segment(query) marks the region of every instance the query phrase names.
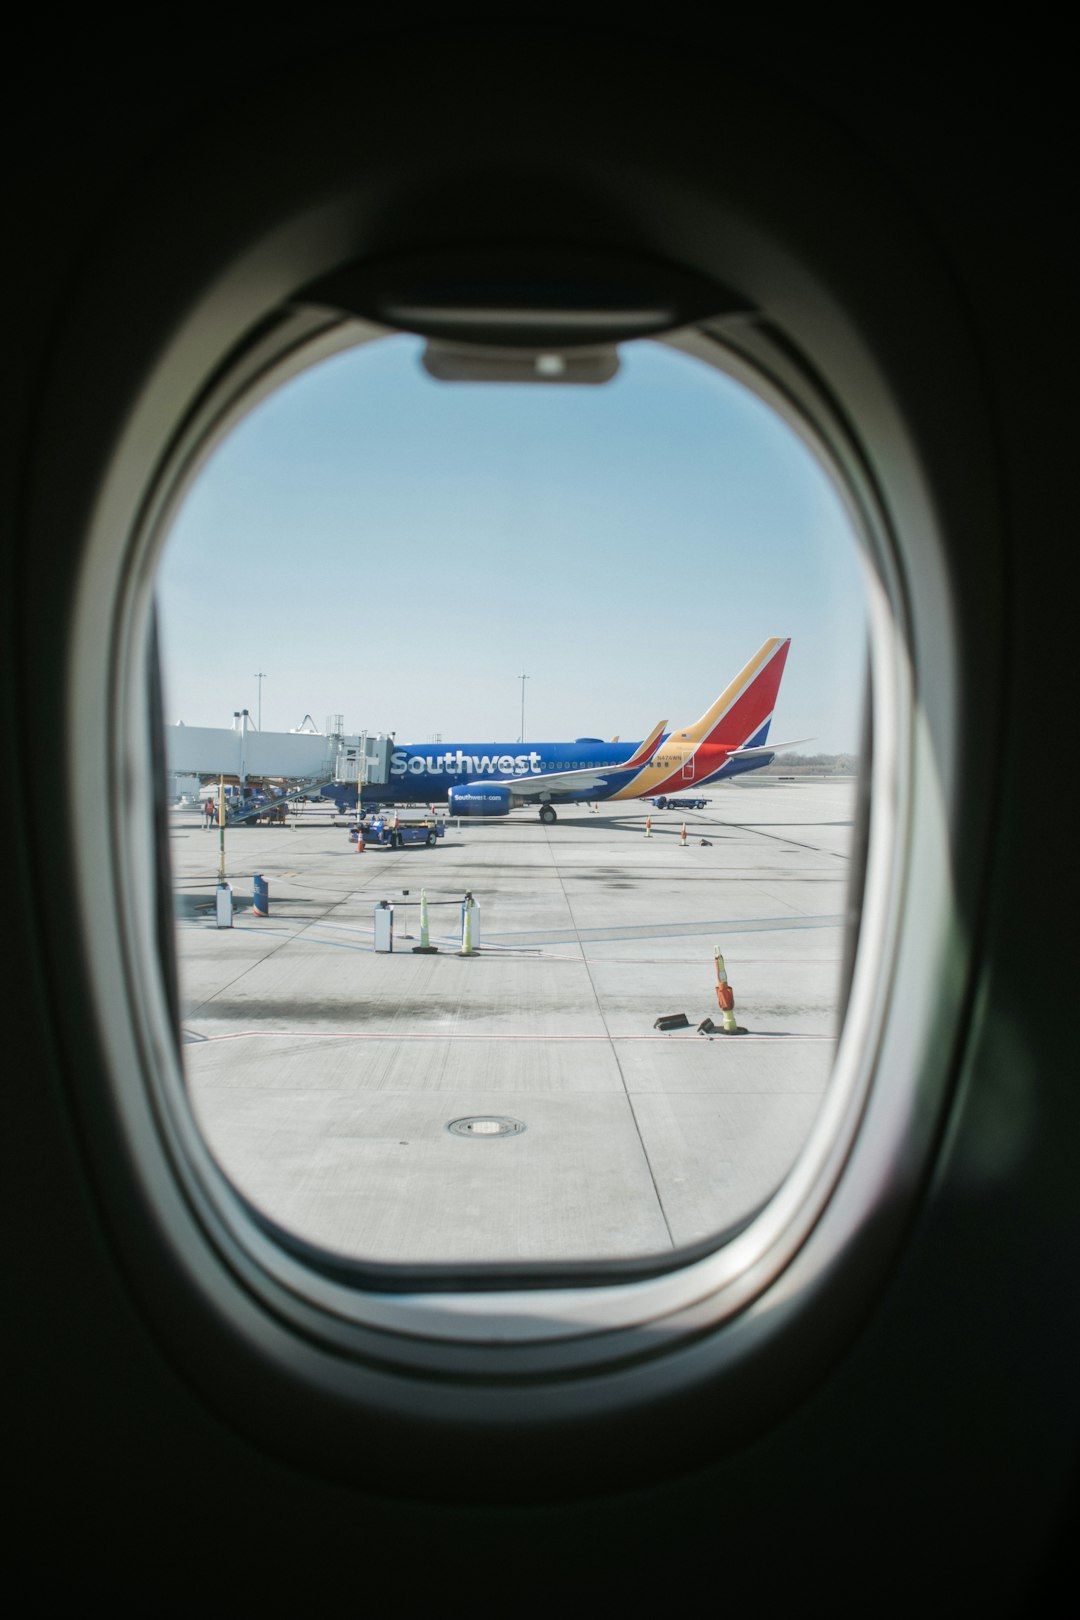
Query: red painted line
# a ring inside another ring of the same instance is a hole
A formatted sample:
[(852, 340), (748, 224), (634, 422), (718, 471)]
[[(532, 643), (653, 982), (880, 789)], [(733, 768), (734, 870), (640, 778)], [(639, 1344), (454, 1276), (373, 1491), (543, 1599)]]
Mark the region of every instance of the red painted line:
[[(285, 1031), (242, 1031), (214, 1036), (203, 1036), (196, 1044), (207, 1044), (245, 1039), (334, 1040), (417, 1042), (449, 1041), (497, 1042), (502, 1041), (590, 1042), (695, 1040), (700, 1040), (695, 1030), (692, 1036), (664, 1034), (620, 1035), (601, 1034), (581, 1035), (470, 1033), (443, 1033), (407, 1034), (387, 1032)], [(740, 1043), (755, 1042), (835, 1042), (835, 1037), (825, 1035), (776, 1033), (772, 1034), (749, 1032), (736, 1038)], [(716, 1039), (728, 1038), (717, 1034)]]

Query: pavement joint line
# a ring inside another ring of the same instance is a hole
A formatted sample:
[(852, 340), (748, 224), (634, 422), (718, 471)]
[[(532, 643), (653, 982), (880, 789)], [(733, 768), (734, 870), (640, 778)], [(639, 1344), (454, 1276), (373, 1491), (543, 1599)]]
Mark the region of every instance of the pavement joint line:
[[(517, 945), (532, 947), (544, 944), (566, 944), (618, 942), (633, 939), (670, 938), (691, 938), (721, 932), (727, 937), (739, 934), (764, 932), (806, 931), (844, 926), (847, 918), (842, 914), (830, 914), (820, 917), (773, 919), (747, 919), (741, 922), (707, 921), (699, 923), (646, 924), (628, 925), (616, 928), (545, 929), (484, 934), (480, 955), (489, 947), (509, 949)], [(296, 934), (281, 933), (283, 938), (298, 938), (318, 927), (361, 935), (365, 926), (330, 922), (321, 918), (297, 919)], [(234, 923), (234, 930), (267, 934), (273, 930), (249, 923)], [(188, 918), (177, 925), (189, 928), (206, 926), (206, 919)], [(456, 934), (437, 937), (449, 941), (457, 938)]]
[(484, 940), (512, 943), (530, 940), (553, 943), (598, 942), (605, 940), (660, 937), (665, 938), (691, 937), (718, 932), (725, 934), (801, 930), (842, 926), (847, 920), (844, 912), (816, 916), (734, 919), (708, 919), (692, 922), (629, 924), (613, 928), (513, 930), (502, 933), (485, 932)]
[(608, 1021), (585, 948), (585, 939), (592, 931), (579, 929), (574, 922), (573, 900), (567, 891), (566, 876), (556, 860), (551, 841), (549, 828), (547, 842), (553, 866), (573, 928), (573, 942), (578, 945), (594, 998), (597, 1012), (604, 1026), (637, 1137), (641, 1156), (649, 1177), (657, 1207), (673, 1250), (678, 1246), (661, 1190), (626, 1076), (613, 1042)]
[[(233, 924), (233, 931), (269, 936), (315, 945), (330, 945), (340, 949), (355, 949), (373, 953), (371, 925), (325, 925), (355, 937), (347, 940), (335, 941), (308, 937), (314, 928), (322, 925), (317, 918), (301, 926), (303, 919), (298, 919), (296, 931), (280, 926), (239, 922)], [(582, 955), (546, 952), (541, 942), (534, 945), (494, 944), (488, 939), (477, 954), (498, 958), (579, 964), (592, 960), (607, 966), (646, 966), (651, 959), (644, 957), (619, 958), (614, 956), (591, 958)], [(176, 920), (177, 931), (200, 931), (206, 928), (206, 918), (185, 918)], [(654, 960), (666, 967), (694, 966), (698, 957), (680, 958), (665, 956)], [(773, 966), (776, 959), (763, 957), (742, 957), (743, 966)], [(432, 940), (448, 948), (458, 943), (458, 935), (433, 935)], [(584, 943), (592, 945), (621, 942), (621, 937), (617, 935), (588, 939)], [(822, 965), (835, 965), (841, 957), (816, 958)], [(572, 939), (550, 943), (581, 943)], [(400, 937), (407, 940), (417, 936), (407, 934)], [(406, 952), (387, 953), (405, 956)], [(696, 933), (681, 937), (699, 937)], [(680, 937), (675, 934), (658, 937)], [(643, 935), (643, 939), (659, 936)]]
[[(199, 1007), (211, 1005), (215, 999), (239, 983), (250, 974), (261, 969), (269, 959), (283, 951), (288, 944), (300, 939), (319, 919), (312, 919), (305, 924), (303, 922), (296, 933), (278, 929), (270, 936), (279, 942), (273, 945), (256, 960), (249, 963), (227, 983), (214, 992), (214, 995), (199, 1003), (189, 1011), (189, 1015), (198, 1012)], [(251, 925), (241, 925), (241, 932), (260, 933), (260, 929)]]
[[(373, 952), (373, 945), (355, 941), (327, 939), (309, 939), (305, 937), (315, 925), (312, 921), (299, 927), (295, 934), (283, 929), (271, 931), (256, 924), (233, 923), (231, 933), (247, 933), (279, 940), (278, 944), (249, 966), (249, 971), (264, 963), (287, 944), (292, 943), (310, 944), (337, 950)], [(195, 923), (188, 926), (205, 926), (205, 923)]]

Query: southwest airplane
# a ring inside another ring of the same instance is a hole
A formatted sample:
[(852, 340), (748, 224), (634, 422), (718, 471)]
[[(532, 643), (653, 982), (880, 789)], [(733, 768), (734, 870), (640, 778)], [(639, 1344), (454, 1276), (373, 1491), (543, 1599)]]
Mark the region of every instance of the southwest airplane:
[[(768, 764), (778, 750), (793, 744), (765, 746), (791, 638), (769, 638), (695, 725), (666, 734), (661, 720), (641, 743), (621, 743), (588, 737), (561, 743), (463, 744), (441, 748), (403, 746), (392, 750), (387, 783), (363, 785), (362, 803), (381, 804), (446, 801), (451, 816), (506, 816), (514, 808), (538, 802), (541, 821), (556, 821), (555, 804), (642, 799), (715, 782)], [(343, 808), (356, 806), (356, 788), (339, 787), (325, 791)]]

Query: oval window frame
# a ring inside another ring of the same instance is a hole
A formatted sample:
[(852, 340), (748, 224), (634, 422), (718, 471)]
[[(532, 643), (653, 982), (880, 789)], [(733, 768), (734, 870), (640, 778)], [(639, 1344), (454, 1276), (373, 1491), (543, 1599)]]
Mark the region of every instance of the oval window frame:
[[(382, 1297), (358, 1310), (356, 1291), (322, 1278), (259, 1230), (175, 1105), (178, 1077), (167, 982), (147, 968), (161, 944), (148, 877), (155, 870), (153, 800), (144, 768), (151, 727), (146, 678), (154, 559), (146, 539), (235, 400), (294, 360), (301, 364), (338, 323), (286, 308), (290, 290), (311, 273), (313, 237), (330, 262), (356, 234), (353, 198), (293, 218), (226, 265), (207, 291), (173, 316), (112, 440), (87, 528), (68, 676), (68, 736), (75, 774), (91, 793), (118, 772), (127, 786), (123, 805), (111, 824), (74, 823), (79, 916), (96, 1005), (118, 1014), (98, 1022), (107, 1071), (104, 1121), (88, 1135), (128, 1163), (127, 1203), (143, 1216), (147, 1244), (171, 1257), (173, 1276), (228, 1343), (231, 1366), (260, 1365), (301, 1412), (322, 1401), (346, 1435), (438, 1419), (459, 1458), (509, 1422), (534, 1437), (544, 1425), (575, 1428), (613, 1409), (674, 1402), (682, 1416), (658, 1447), (692, 1444), (692, 1396), (707, 1387), (724, 1407), (710, 1443), (745, 1433), (779, 1398), (763, 1372), (782, 1368), (783, 1399), (791, 1399), (824, 1363), (814, 1340), (841, 1343), (882, 1274), (927, 1166), (951, 1080), (952, 1032), (958, 1028), (969, 971), (951, 909), (959, 692), (952, 641), (953, 609), (933, 481), (887, 376), (849, 320), (802, 275), (788, 304), (806, 320), (741, 323), (724, 347), (818, 436), (865, 507), (889, 582), (869, 608), (875, 622), (873, 815), (866, 864), (867, 905), (844, 1031), (860, 1029), (859, 1086), (832, 1089), (847, 1123), (814, 1172), (823, 1197), (805, 1202), (791, 1176), (769, 1207), (777, 1244), (760, 1243), (760, 1218), (722, 1252), (662, 1277), (606, 1285), (589, 1305), (589, 1288), (502, 1290), (496, 1312), (489, 1291)], [(888, 478), (839, 405), (847, 383), (887, 419), (900, 476)], [(336, 1454), (345, 1469), (365, 1468), (318, 1423), (318, 1442), (292, 1428), (290, 1447)], [(72, 724), (85, 682), (110, 694), (100, 725)], [(152, 1309), (166, 1321), (172, 1307), (114, 1222)], [(203, 1387), (220, 1394), (221, 1374), (194, 1350), (186, 1362)], [(266, 1420), (232, 1380), (233, 1412), (262, 1433)], [(817, 314), (816, 360), (794, 344), (799, 329), (812, 332)], [(898, 531), (919, 535), (918, 567), (904, 544), (891, 550)], [(798, 264), (774, 244), (766, 266)], [(829, 354), (837, 361), (828, 389), (819, 380)], [(597, 1460), (582, 1475), (599, 1478), (606, 1465)], [(921, 912), (918, 941), (907, 919)]]

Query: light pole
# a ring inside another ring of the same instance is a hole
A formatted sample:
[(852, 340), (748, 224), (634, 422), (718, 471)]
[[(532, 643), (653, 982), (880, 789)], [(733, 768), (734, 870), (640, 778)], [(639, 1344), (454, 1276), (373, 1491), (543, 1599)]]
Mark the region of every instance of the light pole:
[(255, 677), (259, 683), (258, 690), (257, 719), (257, 728), (261, 733), (261, 683), (263, 678), (265, 678), (265, 672), (256, 672)]
[(521, 729), (519, 738), (519, 742), (524, 742), (524, 715), (525, 693), (525, 683), (529, 676), (523, 673), (519, 677), (521, 684)]

